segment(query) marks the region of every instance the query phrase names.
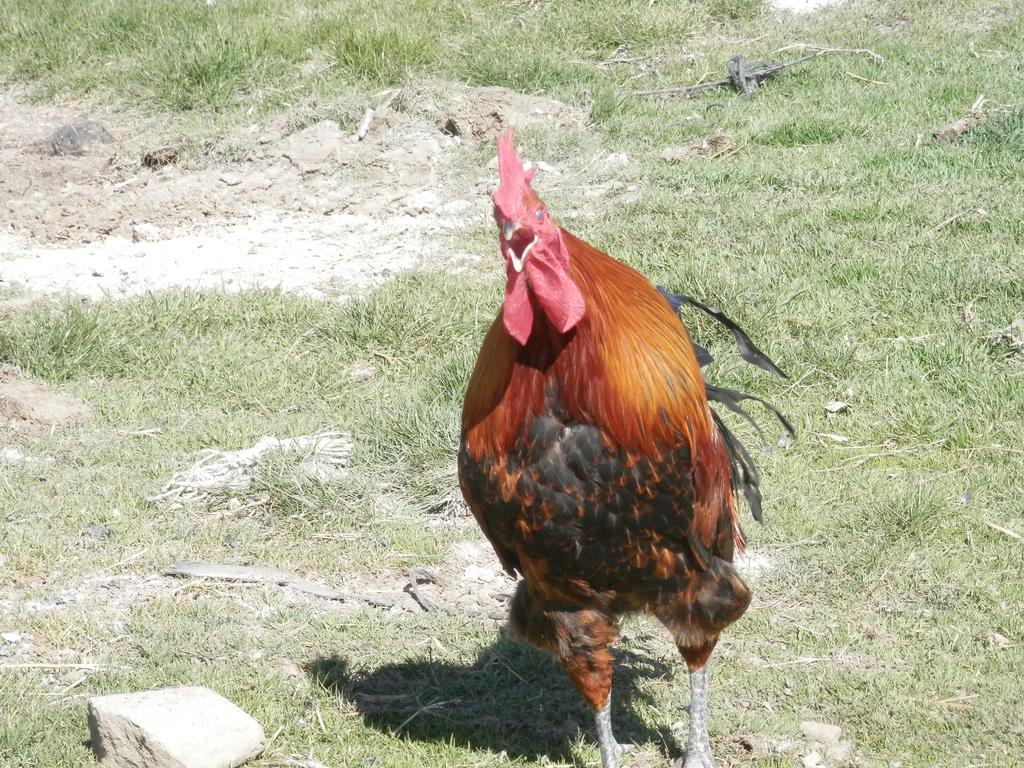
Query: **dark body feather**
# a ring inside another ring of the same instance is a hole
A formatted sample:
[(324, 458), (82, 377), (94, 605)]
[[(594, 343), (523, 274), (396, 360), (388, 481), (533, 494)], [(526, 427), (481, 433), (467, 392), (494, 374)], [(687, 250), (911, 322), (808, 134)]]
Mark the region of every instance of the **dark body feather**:
[(727, 447), (708, 406), (702, 375), (687, 333), (666, 300), (640, 274), (565, 233), (570, 252), (570, 274), (586, 299), (587, 313), (579, 325), (567, 334), (556, 333), (538, 308), (529, 342), (521, 347), (507, 335), (499, 315), (484, 341), (465, 399), (458, 473), (464, 496), (507, 571), (525, 576), (512, 606), (511, 627), (527, 640), (556, 654), (579, 689), (596, 708), (603, 699), (611, 672), (607, 644), (615, 637), (614, 616), (645, 609), (665, 621), (690, 666), (702, 666), (723, 628), (743, 614), (752, 596), (731, 565), (739, 533), (732, 497), (733, 474)]

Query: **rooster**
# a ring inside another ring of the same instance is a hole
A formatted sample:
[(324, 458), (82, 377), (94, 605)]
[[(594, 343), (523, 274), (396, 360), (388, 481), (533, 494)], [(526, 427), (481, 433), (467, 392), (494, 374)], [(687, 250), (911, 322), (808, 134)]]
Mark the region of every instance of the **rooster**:
[(509, 634), (552, 654), (594, 713), (603, 768), (616, 768), (621, 751), (611, 728), (612, 652), (619, 615), (644, 611), (656, 617), (668, 628), (689, 671), (691, 694), (686, 768), (710, 768), (714, 765), (707, 730), (708, 682), (706, 665), (722, 631), (746, 611), (752, 594), (731, 563), (743, 544), (733, 493), (741, 489), (760, 519), (759, 479), (748, 454), (708, 405), (709, 396), (735, 411), (749, 395), (705, 384), (700, 364), (711, 358), (693, 343), (675, 311), (683, 301), (700, 307), (730, 326), (745, 358), (781, 374), (732, 322), (712, 308), (654, 287), (643, 276), (559, 227), (530, 185), (536, 169), (524, 170), (509, 131), (498, 140), (499, 185), (492, 199), (507, 279), (502, 308), (486, 335), (464, 398), (458, 475), (463, 495), (504, 568), (519, 581), (510, 605)]

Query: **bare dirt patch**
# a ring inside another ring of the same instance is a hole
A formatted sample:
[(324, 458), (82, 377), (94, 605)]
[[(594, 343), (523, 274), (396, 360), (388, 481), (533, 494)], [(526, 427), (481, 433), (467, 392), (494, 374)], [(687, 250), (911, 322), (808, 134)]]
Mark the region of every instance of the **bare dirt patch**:
[[(344, 129), (316, 104), (234, 132), (197, 157), (181, 160), (177, 149), (158, 136), (155, 127), (113, 112), (84, 116), (71, 108), (33, 105), (11, 93), (0, 97), (0, 211), (6, 226), (0, 233), (0, 281), (38, 294), (70, 293), (94, 297), (130, 295), (173, 286), (238, 288), (262, 285), (318, 296), (344, 295), (364, 289), (404, 269), (464, 258), (453, 247), (453, 232), (486, 216), (487, 196), (458, 170), (464, 142), (492, 141), (504, 127), (553, 122), (571, 129), (583, 126), (582, 114), (562, 103), (496, 88), (474, 89), (411, 84), (376, 110), (362, 139), (349, 124)], [(70, 125), (88, 125), (90, 130), (63, 152)]]
[(91, 413), (91, 409), (86, 403), (23, 378), (16, 367), (0, 364), (0, 429), (6, 428), (21, 432), (28, 432), (40, 429), (67, 424), (86, 417)]

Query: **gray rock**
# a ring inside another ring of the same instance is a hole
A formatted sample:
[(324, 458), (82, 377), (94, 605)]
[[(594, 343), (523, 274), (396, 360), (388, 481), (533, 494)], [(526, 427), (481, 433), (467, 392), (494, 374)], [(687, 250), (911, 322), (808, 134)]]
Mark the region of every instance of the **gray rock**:
[(627, 153), (623, 151), (619, 151), (609, 155), (604, 159), (603, 164), (606, 169), (616, 169), (626, 167), (629, 163), (629, 157)]
[(342, 134), (337, 124), (331, 121), (321, 121), (289, 136), (280, 143), (281, 155), (285, 157), (303, 173), (320, 172), (330, 161), (339, 161), (341, 153)]
[(813, 721), (804, 721), (800, 723), (800, 730), (809, 738), (820, 743), (827, 745), (833, 745), (838, 743), (842, 734), (842, 730), (839, 726)]
[(114, 529), (108, 526), (98, 525), (89, 525), (82, 529), (81, 534), (84, 537), (93, 539), (97, 541), (105, 541), (113, 539), (116, 535)]
[(688, 161), (693, 155), (693, 151), (688, 147), (672, 145), (665, 148), (661, 154), (662, 159), (670, 163), (678, 163)]
[(75, 155), (82, 155), (87, 145), (95, 143), (113, 143), (114, 139), (104, 125), (98, 122), (89, 120), (83, 120), (64, 125), (54, 131), (42, 146), (43, 152), (54, 156)]
[(134, 693), (94, 697), (88, 701), (88, 717), (92, 747), (97, 759), (105, 768), (234, 768), (260, 753), (266, 742), (264, 731), (254, 719), (222, 696), (205, 687), (181, 687)]

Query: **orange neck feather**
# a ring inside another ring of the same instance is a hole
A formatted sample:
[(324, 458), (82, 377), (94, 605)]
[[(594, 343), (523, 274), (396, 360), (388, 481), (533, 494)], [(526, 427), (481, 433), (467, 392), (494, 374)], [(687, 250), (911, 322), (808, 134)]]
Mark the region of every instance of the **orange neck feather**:
[[(567, 233), (563, 233), (570, 252), (569, 274), (584, 297), (587, 312), (577, 326), (563, 335), (552, 327), (538, 306), (530, 338), (522, 347), (508, 335), (500, 313), (486, 337), (469, 384), (463, 410), (463, 438), (466, 450), (475, 457), (503, 461), (532, 419), (548, 407), (558, 408), (562, 419), (599, 426), (615, 447), (652, 456), (686, 442), (691, 458), (695, 534), (708, 546), (717, 535), (721, 521), (727, 521), (726, 539), (733, 539), (742, 552), (743, 542), (733, 504), (728, 456), (709, 411), (702, 375), (685, 328), (663, 298), (642, 275)], [(554, 402), (545, 402), (546, 393), (554, 394)]]
[(694, 450), (713, 437), (715, 431), (709, 415), (702, 377), (686, 332), (669, 306), (644, 277), (570, 234), (562, 232), (570, 253), (569, 274), (585, 298), (586, 314), (577, 327), (565, 335), (553, 330), (538, 307), (533, 331), (526, 345), (520, 346), (506, 332), (499, 317), (487, 335), (469, 387), (463, 413), (463, 431), (473, 454), (502, 454), (518, 436), (525, 422), (543, 409), (545, 385), (556, 385), (560, 404), (569, 419), (599, 425), (622, 447), (648, 453), (686, 440)]

